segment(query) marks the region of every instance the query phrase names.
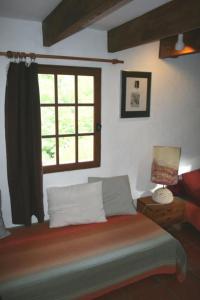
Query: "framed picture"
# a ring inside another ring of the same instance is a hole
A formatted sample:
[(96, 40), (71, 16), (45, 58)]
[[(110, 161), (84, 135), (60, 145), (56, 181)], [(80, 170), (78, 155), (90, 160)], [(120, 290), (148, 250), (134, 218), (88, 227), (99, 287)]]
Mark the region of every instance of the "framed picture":
[(121, 94), (121, 118), (145, 117), (150, 117), (150, 105), (151, 83), (151, 72), (140, 72), (122, 71), (122, 75), (121, 81), (122, 87)]

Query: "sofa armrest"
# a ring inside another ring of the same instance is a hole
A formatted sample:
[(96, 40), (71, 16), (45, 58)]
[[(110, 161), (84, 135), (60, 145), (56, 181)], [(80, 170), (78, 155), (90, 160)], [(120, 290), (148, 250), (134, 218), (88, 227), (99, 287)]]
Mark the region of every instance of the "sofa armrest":
[(175, 196), (180, 197), (184, 197), (185, 195), (185, 191), (182, 179), (180, 178), (179, 177), (178, 183), (174, 185), (171, 185), (167, 187), (172, 193)]
[(192, 203), (193, 202), (186, 201), (185, 208), (185, 218), (187, 222), (193, 225), (196, 229), (200, 231), (200, 207)]

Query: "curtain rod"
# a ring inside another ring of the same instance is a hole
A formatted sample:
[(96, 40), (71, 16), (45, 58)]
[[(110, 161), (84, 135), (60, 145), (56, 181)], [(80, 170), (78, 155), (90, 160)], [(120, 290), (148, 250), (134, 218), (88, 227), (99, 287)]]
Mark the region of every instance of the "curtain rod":
[(58, 55), (54, 55), (42, 54), (34, 53), (18, 52), (9, 51), (5, 52), (0, 52), (0, 56), (5, 56), (9, 58), (20, 58), (22, 59), (28, 57), (34, 60), (34, 59), (39, 58), (57, 59), (70, 60), (76, 60), (100, 62), (115, 64), (124, 63), (124, 61), (116, 59), (106, 59), (100, 58), (82, 57), (68, 56)]

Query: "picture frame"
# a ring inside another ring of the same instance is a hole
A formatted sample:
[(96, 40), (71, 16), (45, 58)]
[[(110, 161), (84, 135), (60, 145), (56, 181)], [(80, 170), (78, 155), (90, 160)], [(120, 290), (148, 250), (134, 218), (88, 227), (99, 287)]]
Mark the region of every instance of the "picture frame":
[(152, 72), (144, 72), (126, 71), (122, 71), (121, 74), (121, 118), (127, 118), (146, 117), (150, 117), (150, 106), (151, 86), (151, 78)]

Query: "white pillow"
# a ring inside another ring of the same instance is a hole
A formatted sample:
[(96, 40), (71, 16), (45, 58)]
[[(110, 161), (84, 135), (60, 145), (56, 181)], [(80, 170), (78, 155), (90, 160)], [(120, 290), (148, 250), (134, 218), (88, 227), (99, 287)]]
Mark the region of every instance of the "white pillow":
[(106, 222), (105, 212), (103, 208), (102, 189), (102, 182), (97, 182), (95, 183), (89, 183), (63, 187), (51, 187), (47, 189), (48, 201), (48, 211), (50, 218), (50, 227), (60, 227), (70, 225), (91, 223)]

